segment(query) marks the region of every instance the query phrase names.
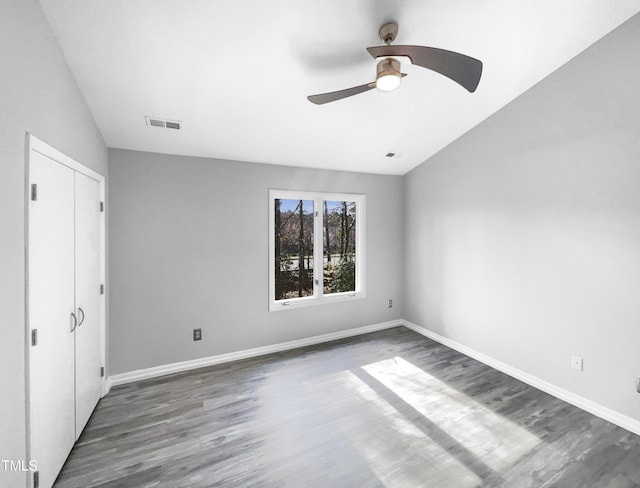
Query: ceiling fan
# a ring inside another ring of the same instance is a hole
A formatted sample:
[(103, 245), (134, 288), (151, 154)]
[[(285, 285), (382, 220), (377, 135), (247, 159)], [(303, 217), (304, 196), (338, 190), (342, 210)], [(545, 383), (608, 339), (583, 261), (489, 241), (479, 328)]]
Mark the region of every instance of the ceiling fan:
[(431, 47), (407, 45), (391, 45), (398, 33), (398, 25), (394, 22), (383, 24), (379, 31), (379, 37), (387, 45), (366, 48), (372, 57), (378, 60), (376, 71), (376, 80), (370, 83), (338, 91), (308, 96), (308, 101), (319, 105), (338, 100), (377, 88), (383, 91), (390, 91), (398, 87), (401, 79), (407, 75), (400, 72), (401, 62), (398, 58), (404, 58), (404, 61), (432, 70), (449, 78), (471, 92), (475, 91), (479, 83), (483, 66), (481, 61), (459, 53)]

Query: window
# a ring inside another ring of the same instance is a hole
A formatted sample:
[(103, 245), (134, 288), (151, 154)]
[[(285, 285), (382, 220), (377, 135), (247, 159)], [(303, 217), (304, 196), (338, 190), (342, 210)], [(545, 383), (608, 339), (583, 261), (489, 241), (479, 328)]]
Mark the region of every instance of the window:
[(269, 236), (270, 264), (269, 309), (273, 311), (351, 299), (364, 296), (364, 195), (354, 194), (334, 194), (270, 190), (270, 231)]

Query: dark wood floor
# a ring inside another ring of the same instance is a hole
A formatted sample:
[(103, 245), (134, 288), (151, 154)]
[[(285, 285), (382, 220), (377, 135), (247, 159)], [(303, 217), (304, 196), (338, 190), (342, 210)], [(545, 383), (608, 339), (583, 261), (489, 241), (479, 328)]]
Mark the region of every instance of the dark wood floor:
[(55, 488), (120, 487), (388, 487), (468, 488), (477, 487), (573, 487), (640, 488), (640, 438), (628, 432), (402, 327), (367, 335), (117, 387), (101, 401), (61, 473)]

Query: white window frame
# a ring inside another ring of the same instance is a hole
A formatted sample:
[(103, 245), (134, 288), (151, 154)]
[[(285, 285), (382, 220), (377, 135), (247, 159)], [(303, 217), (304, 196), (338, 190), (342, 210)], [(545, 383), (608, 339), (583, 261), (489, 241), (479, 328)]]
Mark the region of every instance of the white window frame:
[[(364, 298), (365, 294), (365, 208), (366, 198), (364, 194), (334, 193), (282, 190), (270, 189), (269, 194), (269, 311), (280, 311), (317, 305), (347, 301)], [(275, 199), (310, 200), (314, 201), (314, 294), (307, 297), (275, 300)], [(323, 270), (324, 242), (323, 214), (322, 209), (324, 200), (329, 201), (348, 201), (356, 203), (356, 249), (355, 253), (356, 267), (355, 291), (338, 293), (324, 294), (323, 272), (319, 276), (315, 270)]]

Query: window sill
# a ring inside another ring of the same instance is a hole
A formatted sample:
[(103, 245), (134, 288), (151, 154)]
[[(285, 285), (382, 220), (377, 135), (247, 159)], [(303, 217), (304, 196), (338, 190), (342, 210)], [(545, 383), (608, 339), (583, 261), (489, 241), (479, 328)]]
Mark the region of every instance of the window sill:
[(333, 303), (339, 303), (357, 300), (365, 298), (364, 292), (346, 292), (344, 293), (338, 293), (330, 295), (324, 295), (320, 298), (316, 297), (310, 297), (296, 298), (288, 300), (271, 301), (269, 305), (269, 312), (278, 312), (293, 309), (304, 308)]

